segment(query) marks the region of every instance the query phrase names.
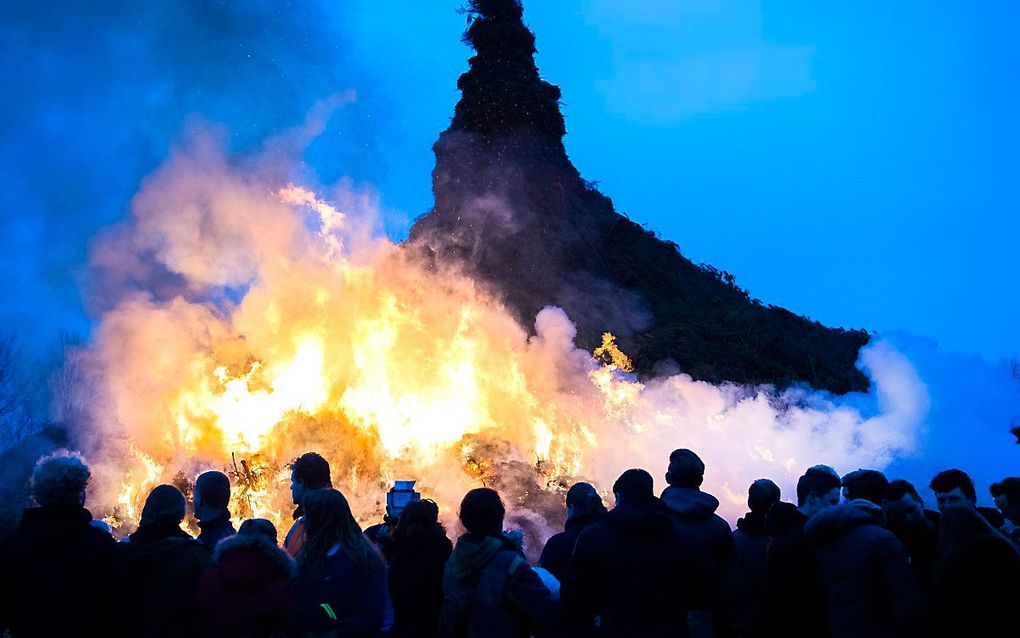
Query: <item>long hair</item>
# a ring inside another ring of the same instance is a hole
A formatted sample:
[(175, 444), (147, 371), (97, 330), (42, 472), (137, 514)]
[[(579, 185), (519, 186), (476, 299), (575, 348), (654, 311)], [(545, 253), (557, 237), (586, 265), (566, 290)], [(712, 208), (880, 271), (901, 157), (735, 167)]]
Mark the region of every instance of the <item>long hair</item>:
[(308, 492), (304, 499), (304, 509), (305, 539), (297, 560), (301, 572), (313, 578), (322, 575), (323, 565), (329, 551), (337, 544), (357, 565), (367, 569), (381, 560), (355, 520), (348, 502), (341, 492), (331, 488)]

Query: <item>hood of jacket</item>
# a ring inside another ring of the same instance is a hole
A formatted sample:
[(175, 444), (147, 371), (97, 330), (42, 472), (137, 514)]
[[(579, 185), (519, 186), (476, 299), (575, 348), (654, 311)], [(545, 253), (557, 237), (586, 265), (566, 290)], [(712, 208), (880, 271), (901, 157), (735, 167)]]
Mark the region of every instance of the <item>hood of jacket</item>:
[(771, 536), (776, 536), (790, 529), (803, 528), (809, 518), (799, 510), (796, 506), (791, 503), (780, 502), (773, 505), (766, 515), (764, 523), (766, 533)]
[(713, 515), (719, 506), (719, 502), (715, 497), (696, 488), (670, 486), (664, 490), (661, 497), (662, 503), (682, 519), (697, 521), (708, 519)]
[(182, 555), (192, 551), (194, 546), (201, 547), (196, 540), (178, 527), (174, 526), (161, 526), (157, 529), (158, 523), (142, 527), (119, 544), (126, 559), (130, 562), (140, 565), (151, 565), (172, 562)]
[(232, 589), (254, 588), (264, 583), (296, 577), (296, 565), (293, 559), (268, 538), (257, 534), (244, 534), (226, 538), (219, 543), (213, 553), (213, 561), (218, 567), (218, 571), (224, 585)]
[(492, 557), (502, 550), (519, 551), (509, 539), (503, 537), (485, 536), (484, 537), (472, 534), (465, 534), (458, 538), (448, 563), (454, 577), (459, 581), (463, 581), (471, 579), (482, 570)]
[(640, 503), (622, 503), (606, 514), (604, 521), (609, 526), (625, 536), (635, 539), (654, 540), (667, 538), (673, 531), (674, 520), (668, 510), (658, 498), (649, 501)]
[(855, 499), (842, 504), (826, 508), (811, 517), (805, 525), (805, 533), (816, 542), (825, 542), (841, 536), (847, 531), (853, 528), (866, 525), (884, 526), (884, 514), (879, 506), (869, 501), (862, 499)]

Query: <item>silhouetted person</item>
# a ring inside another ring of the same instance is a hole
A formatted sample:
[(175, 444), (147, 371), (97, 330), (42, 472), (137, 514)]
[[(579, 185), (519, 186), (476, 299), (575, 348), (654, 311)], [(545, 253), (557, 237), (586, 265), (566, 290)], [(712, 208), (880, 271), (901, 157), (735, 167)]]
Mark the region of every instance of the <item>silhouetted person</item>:
[(439, 621), (443, 600), (443, 573), (453, 547), (438, 519), (438, 506), (432, 500), (421, 500), (407, 505), (402, 511), (390, 536), (389, 550), (388, 585), (394, 613), (393, 636), (397, 638), (434, 638), (439, 635)]
[(200, 531), (197, 539), (211, 554), (220, 541), (235, 534), (235, 530), (230, 520), (229, 506), (231, 485), (228, 477), (220, 471), (207, 471), (198, 476), (195, 484), (193, 496), (193, 509)]
[(991, 486), (990, 491), (996, 505), (1006, 520), (1005, 524), (1000, 530), (1020, 547), (1020, 477), (1007, 477)]
[(285, 539), (284, 548), (293, 558), (298, 556), (305, 537), (303, 514), (303, 500), (306, 494), (313, 491), (332, 487), (329, 463), (317, 453), (309, 452), (297, 458), (291, 465), (291, 490), (293, 503), (297, 506), (293, 514), (294, 522)]
[(120, 633), (116, 618), (120, 614), (116, 589), (122, 585), (123, 573), (115, 542), (109, 534), (91, 525), (92, 515), (84, 506), (86, 487), (90, 477), (89, 469), (78, 455), (63, 451), (40, 459), (34, 469), (31, 481), (32, 495), (38, 506), (26, 508), (16, 529), (0, 548), (0, 628), (7, 627), (15, 638), (38, 636), (100, 636)]
[(305, 536), (297, 561), (298, 575), (295, 591), (295, 615), (293, 627), (296, 632), (334, 632), (338, 636), (362, 638), (377, 636), (383, 623), (386, 597), (385, 569), (382, 560), (355, 520), (345, 497), (334, 488), (308, 491), (303, 497)]
[(296, 574), (295, 562), (277, 544), (277, 530), (270, 521), (263, 519), (251, 519), (243, 522), (235, 536), (225, 539), (217, 545), (213, 555), (214, 565), (205, 572), (196, 590), (196, 598), (198, 602), (201, 634), (208, 637), (237, 638), (267, 637), (280, 634), (286, 630), (293, 608), (293, 579)]
[(887, 528), (894, 533), (903, 545), (910, 559), (911, 568), (926, 606), (930, 604), (931, 582), (937, 542), (939, 515), (934, 512), (926, 511), (923, 506), (923, 501), (912, 484), (902, 479), (890, 481), (883, 505)]
[(765, 515), (781, 498), (780, 488), (770, 479), (758, 479), (749, 487), (747, 504), (750, 511), (737, 521), (737, 528), (733, 533), (735, 552), (726, 588), (727, 617), (733, 635), (739, 638), (764, 636), (766, 624), (766, 571), (767, 551), (769, 540), (765, 527)]
[(714, 496), (700, 490), (704, 477), (705, 465), (697, 454), (687, 449), (677, 449), (670, 456), (668, 469), (665, 477), (669, 486), (662, 493), (661, 500), (672, 512), (698, 564), (695, 569), (701, 576), (698, 585), (689, 592), (689, 611), (691, 634), (696, 637), (713, 633), (721, 603), (720, 597), (723, 581), (730, 567), (734, 551), (733, 540), (729, 524), (715, 513), (720, 503)]
[(121, 608), (125, 615), (130, 635), (175, 637), (192, 633), (197, 608), (195, 602), (194, 589), (205, 570), (211, 565), (210, 555), (203, 546), (179, 527), (185, 516), (186, 499), (176, 487), (169, 485), (159, 485), (150, 492), (144, 505), (138, 530), (118, 545), (126, 563), (127, 577), (121, 585), (124, 599)]
[(839, 504), (841, 481), (835, 473), (815, 467), (807, 470), (797, 483), (797, 506), (783, 502), (775, 503), (766, 515), (766, 530), (770, 538), (766, 566), (767, 634), (773, 638), (823, 638), (829, 633), (825, 611), (825, 598), (817, 568), (813, 548), (804, 534), (804, 527), (810, 518), (828, 508)]
[(933, 624), (936, 636), (943, 637), (1016, 635), (1020, 626), (1016, 618), (1016, 606), (1020, 598), (1020, 555), (1015, 545), (993, 529), (989, 523), (972, 508), (964, 506), (950, 506), (943, 511), (940, 527), (938, 553), (934, 574), (935, 589), (933, 611)]
[(452, 554), (445, 568), (443, 584), (444, 597), (440, 625), (440, 635), (449, 638), (523, 638), (531, 635), (546, 636), (555, 634), (558, 621), (558, 608), (550, 592), (527, 562), (517, 545), (502, 534), (505, 510), (499, 494), (487, 487), (470, 490), (461, 502), (459, 516), (466, 533), (458, 538)]
[(602, 519), (607, 512), (600, 496), (593, 486), (587, 483), (580, 482), (573, 485), (566, 494), (566, 510), (567, 518), (564, 531), (554, 535), (545, 543), (538, 566), (547, 570), (562, 582), (564, 578), (576, 540), (583, 529)]
[(684, 539), (668, 509), (653, 495), (653, 479), (645, 470), (631, 469), (623, 473), (613, 486), (616, 505), (601, 521), (586, 528), (578, 537), (561, 593), (572, 635), (614, 637), (640, 636), (650, 638), (687, 636), (685, 602), (691, 581), (701, 576), (691, 572), (691, 557)]
[(847, 638), (865, 636), (876, 638), (911, 636), (920, 633), (920, 599), (906, 552), (894, 534), (884, 528), (884, 517), (880, 504), (889, 483), (882, 474), (873, 470), (858, 470), (844, 477), (844, 495), (848, 500), (843, 504), (824, 509), (806, 523), (805, 532), (815, 546), (818, 571), (825, 591), (829, 632), (835, 638)]

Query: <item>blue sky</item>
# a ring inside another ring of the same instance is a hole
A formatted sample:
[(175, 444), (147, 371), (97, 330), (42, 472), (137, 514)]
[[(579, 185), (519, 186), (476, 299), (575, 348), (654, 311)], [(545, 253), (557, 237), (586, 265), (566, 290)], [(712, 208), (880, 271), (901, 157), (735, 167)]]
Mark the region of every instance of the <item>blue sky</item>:
[[(621, 211), (678, 244), (688, 257), (730, 271), (754, 296), (833, 325), (912, 333), (935, 339), (947, 350), (974, 353), (993, 361), (1020, 354), (1015, 318), (1020, 308), (1016, 243), (1020, 233), (1020, 124), (1020, 55), (1009, 30), (1020, 15), (1014, 3), (853, 2), (834, 5), (814, 2), (535, 0), (525, 5), (525, 19), (537, 34), (541, 73), (563, 89), (568, 153), (587, 179), (596, 180)], [(272, 3), (157, 2), (141, 6), (86, 2), (6, 3), (0, 10), (0, 56), (6, 96), (0, 105), (0, 170), (6, 181), (0, 200), (0, 327), (20, 333), (29, 343), (49, 343), (59, 329), (88, 330), (79, 286), (91, 236), (123, 215), (137, 186), (196, 115), (230, 128), (235, 149), (252, 148), (268, 135), (297, 124), (316, 101), (352, 88), (359, 100), (339, 111), (305, 157), (324, 184), (346, 175), (377, 187), (387, 208), (386, 231), (402, 238), (411, 220), (430, 208), (431, 145), (452, 114), (456, 81), (470, 53), (458, 39), (466, 23), (457, 0), (358, 2), (294, 2), (289, 10)]]

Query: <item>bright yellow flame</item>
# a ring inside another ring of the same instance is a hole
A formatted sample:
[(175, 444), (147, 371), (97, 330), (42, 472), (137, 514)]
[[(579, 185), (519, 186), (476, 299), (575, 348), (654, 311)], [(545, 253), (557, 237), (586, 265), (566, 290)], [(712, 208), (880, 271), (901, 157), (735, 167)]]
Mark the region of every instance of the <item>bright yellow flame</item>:
[[(621, 420), (643, 387), (619, 375), (631, 365), (609, 335), (575, 381), (590, 383), (581, 397), (578, 388), (561, 388), (548, 365), (562, 346), (529, 340), (510, 318), (464, 279), (431, 275), (390, 246), (357, 263), (342, 252), (346, 215), (293, 184), (277, 194), (290, 205), (313, 210), (321, 223), (316, 235), (301, 237), (299, 255), (283, 259), (284, 246), (264, 251), (257, 281), (227, 317), (181, 303), (169, 309), (148, 309), (129, 316), (140, 340), (123, 348), (138, 361), (134, 369), (117, 360), (126, 380), (117, 398), (122, 413), (136, 415), (129, 430), (136, 471), (129, 472), (115, 499), (116, 519), (134, 522), (148, 490), (160, 481), (187, 485), (202, 469), (226, 470), (234, 485), (231, 507), (235, 520), (262, 515), (281, 525), (289, 506), (287, 462), (307, 450), (323, 451), (333, 464), (333, 481), (361, 503), (361, 511), (379, 511), (386, 482), (415, 477), (424, 492), (448, 503), (469, 488), (491, 480), (507, 458), (532, 466), (540, 486), (581, 471), (586, 453), (599, 441), (589, 414)], [(279, 237), (269, 232), (254, 239), (272, 243)], [(146, 357), (141, 351), (165, 343), (166, 347)], [(148, 383), (136, 388), (137, 374)]]

